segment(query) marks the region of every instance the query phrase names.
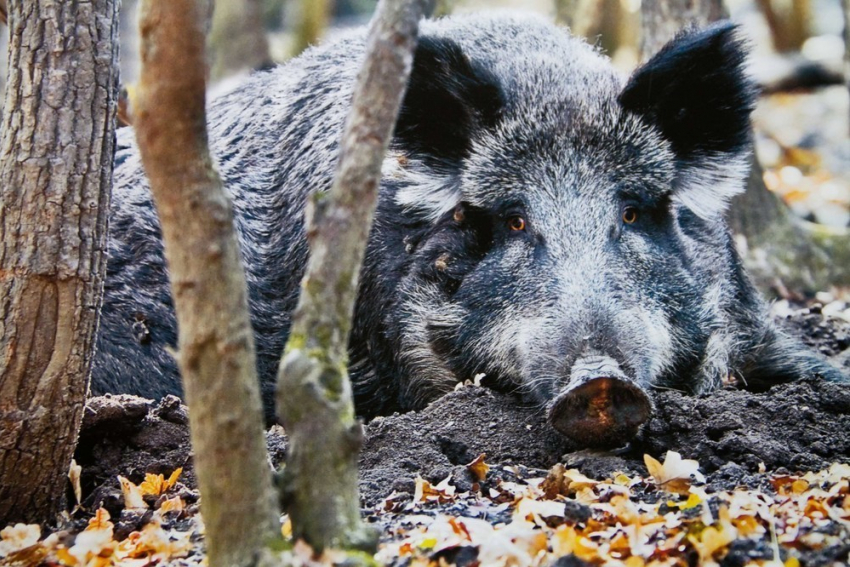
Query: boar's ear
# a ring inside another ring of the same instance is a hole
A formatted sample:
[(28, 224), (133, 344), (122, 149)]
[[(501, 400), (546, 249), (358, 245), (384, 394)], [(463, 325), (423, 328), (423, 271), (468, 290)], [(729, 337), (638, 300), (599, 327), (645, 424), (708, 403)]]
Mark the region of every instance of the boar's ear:
[(721, 22), (701, 30), (690, 30), (680, 34), (633, 74), (619, 98), (622, 107), (641, 116), (644, 120), (655, 126), (670, 143), (677, 160), (677, 170), (674, 191), (675, 198), (703, 218), (715, 216), (724, 212), (730, 198), (743, 191), (749, 159), (749, 117), (755, 103), (756, 89), (745, 73), (746, 49), (744, 43), (736, 34), (736, 26), (728, 22)]
[(436, 159), (442, 162), (457, 162), (468, 156), (474, 136), (480, 129), (493, 127), (499, 118), (503, 104), (502, 91), (496, 78), (488, 71), (468, 58), (457, 43), (448, 38), (421, 37), (414, 55), (413, 67), (395, 129), (396, 140), (404, 149), (425, 159)]
[(428, 218), (435, 219), (454, 207), (461, 199), (457, 178), (463, 160), (470, 155), (475, 138), (484, 130), (494, 128), (500, 119), (504, 102), (502, 88), (494, 75), (482, 66), (469, 59), (458, 43), (449, 39), (424, 36), (419, 39), (406, 92), (395, 128), (392, 148), (416, 160), (417, 164), (411, 164), (402, 171), (395, 169), (393, 177), (402, 180), (402, 186), (396, 195), (397, 202), (408, 209), (417, 211)]

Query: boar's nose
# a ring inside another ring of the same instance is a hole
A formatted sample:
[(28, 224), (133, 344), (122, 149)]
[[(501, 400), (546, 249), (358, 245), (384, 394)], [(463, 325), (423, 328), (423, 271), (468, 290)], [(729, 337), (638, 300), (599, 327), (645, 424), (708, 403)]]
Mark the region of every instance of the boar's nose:
[(640, 426), (650, 417), (652, 406), (649, 397), (642, 387), (624, 373), (615, 359), (604, 355), (594, 354), (580, 357), (572, 367), (569, 382), (550, 404), (548, 419), (554, 428), (583, 447), (610, 448), (621, 446), (634, 437)]

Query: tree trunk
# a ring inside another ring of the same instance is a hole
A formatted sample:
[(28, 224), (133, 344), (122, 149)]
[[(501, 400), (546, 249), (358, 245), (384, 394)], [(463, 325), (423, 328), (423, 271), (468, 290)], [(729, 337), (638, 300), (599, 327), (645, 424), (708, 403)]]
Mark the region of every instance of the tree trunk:
[[(754, 158), (745, 194), (733, 199), (728, 215), (729, 225), (736, 234), (736, 242), (748, 271), (762, 291), (785, 294), (789, 289), (796, 292), (812, 292), (828, 288), (831, 284), (840, 285), (850, 284), (850, 264), (837, 262), (839, 258), (850, 258), (850, 238), (838, 231), (803, 223), (792, 215), (778, 197), (767, 189), (763, 181), (761, 168)], [(643, 59), (648, 58), (656, 52), (684, 26), (693, 23), (703, 26), (723, 17), (724, 9), (720, 0), (673, 0), (644, 0), (642, 4), (643, 28)]]
[(555, 18), (557, 23), (568, 27), (573, 35), (587, 38), (600, 28), (602, 5), (602, 0), (555, 0)]
[(255, 362), (253, 338), (248, 311), (246, 283), (232, 221), (232, 208), (209, 154), (205, 116), (205, 4), (203, 0), (143, 0), (141, 10), (142, 66), (135, 119), (139, 147), (161, 223), (165, 251), (178, 322), (178, 361), (188, 406), (195, 468), (201, 495), (209, 565), (214, 566), (251, 565), (276, 532), (275, 502), (264, 438), (262, 411)]
[(67, 473), (74, 450), (86, 395), (105, 268), (105, 243), (114, 146), (114, 115), (117, 92), (117, 51), (118, 1), (67, 2), (58, 0), (29, 0), (9, 2), (10, 46), (8, 83), (0, 144), (0, 321), (0, 525), (12, 522), (49, 522), (62, 507)]
[(763, 15), (770, 31), (774, 49), (779, 52), (796, 52), (800, 50), (803, 44), (808, 37), (811, 19), (811, 6), (809, 0), (794, 0), (778, 3), (773, 0), (757, 0), (757, 4)]
[(139, 49), (138, 0), (122, 0), (120, 8), (120, 59), (121, 83), (126, 86), (132, 85), (138, 80), (139, 68)]
[(850, 238), (847, 230), (837, 229), (806, 222), (796, 217), (780, 199), (765, 187), (761, 166), (753, 158), (753, 164), (745, 193), (735, 198), (728, 214), (729, 226), (736, 235), (737, 246), (755, 283), (764, 291), (768, 291), (783, 297), (827, 289), (832, 285), (847, 285), (850, 281)]
[[(844, 24), (843, 35), (845, 49), (844, 54), (844, 79), (849, 91), (850, 89), (850, 0), (842, 0), (842, 7)], [(848, 123), (850, 127), (850, 120)], [(848, 115), (848, 121), (850, 118)]]
[(217, 81), (237, 73), (257, 69), (270, 64), (269, 47), (263, 21), (263, 0), (216, 0), (214, 4), (212, 24), (209, 40), (211, 65), (210, 76), (211, 81)]
[(296, 56), (310, 46), (316, 44), (327, 27), (330, 15), (330, 0), (298, 0), (298, 15), (295, 28), (295, 43), (292, 50), (292, 56)]
[(643, 0), (641, 4), (642, 26), (643, 37), (641, 51), (643, 60), (647, 59), (657, 52), (684, 27), (692, 24), (702, 26), (728, 16), (721, 0)]
[(376, 543), (361, 524), (357, 486), (357, 459), (362, 433), (360, 424), (355, 418), (347, 366), (347, 348), (357, 290), (358, 279), (377, 198), (382, 163), (411, 67), (418, 26), (428, 0), (381, 0), (370, 30), (365, 62), (360, 71), (342, 140), (339, 165), (331, 192), (314, 194), (308, 206), (308, 237), (310, 255), (279, 376), (277, 403), (290, 440), (283, 485), (295, 537), (303, 538), (316, 549), (328, 547), (364, 547)]

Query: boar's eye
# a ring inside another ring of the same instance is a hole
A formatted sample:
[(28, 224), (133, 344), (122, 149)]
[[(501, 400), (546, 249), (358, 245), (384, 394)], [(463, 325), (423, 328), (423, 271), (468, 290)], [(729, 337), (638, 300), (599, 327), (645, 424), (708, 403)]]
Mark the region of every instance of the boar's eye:
[(516, 232), (520, 232), (525, 231), (526, 227), (526, 223), (525, 219), (521, 216), (517, 215), (512, 215), (507, 220), (507, 225), (510, 230)]
[(623, 222), (627, 224), (631, 224), (635, 223), (638, 219), (638, 211), (636, 207), (632, 206), (625, 206), (622, 211), (622, 218)]

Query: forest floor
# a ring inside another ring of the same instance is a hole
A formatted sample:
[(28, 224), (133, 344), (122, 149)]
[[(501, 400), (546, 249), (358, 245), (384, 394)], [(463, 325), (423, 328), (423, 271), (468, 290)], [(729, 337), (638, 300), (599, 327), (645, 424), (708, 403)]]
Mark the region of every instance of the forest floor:
[[(382, 532), (378, 561), (391, 565), (627, 565), (817, 566), (850, 565), (850, 388), (811, 381), (780, 385), (762, 393), (730, 388), (700, 398), (673, 391), (655, 391), (653, 416), (629, 445), (613, 452), (580, 451), (548, 426), (541, 411), (513, 397), (488, 390), (484, 387), (466, 385), (421, 411), (378, 418), (367, 425), (360, 470), (363, 517)], [(11, 526), (0, 531), (0, 565), (203, 565), (203, 533), (190, 448), (186, 408), (174, 397), (157, 402), (126, 396), (91, 398), (84, 419), (68, 501), (75, 503), (58, 526), (43, 532), (39, 526)], [(765, 167), (767, 183), (801, 216), (841, 228), (850, 223), (850, 145), (845, 126), (829, 116), (847, 116), (846, 92), (840, 87), (813, 95), (781, 95), (765, 100), (756, 116), (759, 156)], [(845, 298), (824, 292), (805, 305), (777, 302), (772, 308), (781, 325), (850, 373), (850, 305)], [(268, 447), (274, 466), (283, 462), (287, 444), (281, 427), (267, 432)], [(294, 545), (295, 562), (329, 564), (338, 557), (331, 553), (314, 559), (307, 548)], [(281, 529), (286, 535), (290, 526), (284, 516)]]
[[(630, 444), (614, 452), (579, 451), (547, 425), (541, 412), (508, 395), (469, 384), (420, 411), (379, 418), (368, 424), (361, 460), (361, 493), (364, 518), (382, 532), (378, 561), (391, 565), (627, 565), (781, 565), (828, 566), (850, 563), (850, 388), (812, 380), (777, 386), (761, 394), (731, 388), (698, 398), (674, 391), (656, 391), (654, 415)], [(175, 397), (156, 402), (128, 396), (109, 396), (90, 399), (75, 460), (81, 468), (76, 485), (81, 500), (59, 528), (45, 539), (36, 525), (7, 528), (0, 539), (0, 560), (12, 565), (195, 565), (203, 562), (203, 539), (189, 441), (186, 408)], [(850, 326), (847, 302), (796, 308), (782, 302), (774, 307), (782, 326), (850, 372)], [(275, 466), (285, 457), (286, 439), (281, 427), (267, 432), (269, 451)], [(336, 555), (313, 558), (303, 545), (292, 551), (303, 564), (332, 564)]]

